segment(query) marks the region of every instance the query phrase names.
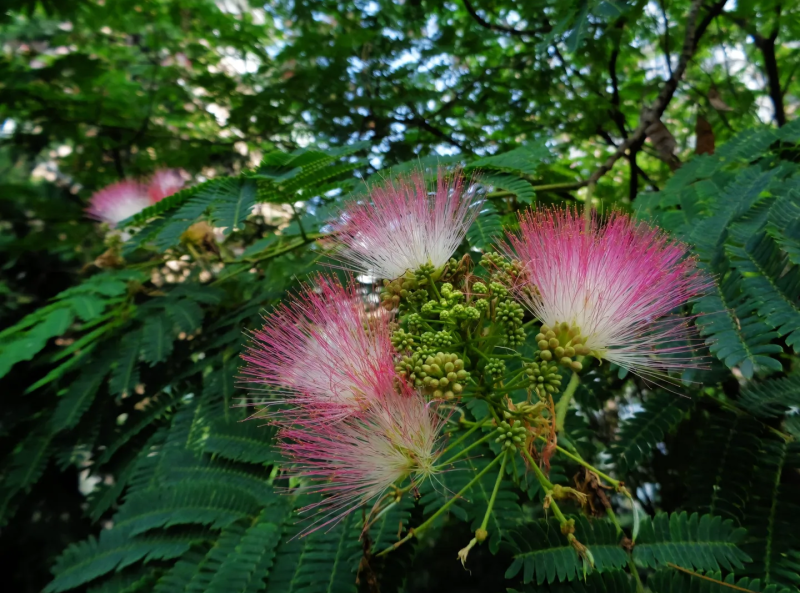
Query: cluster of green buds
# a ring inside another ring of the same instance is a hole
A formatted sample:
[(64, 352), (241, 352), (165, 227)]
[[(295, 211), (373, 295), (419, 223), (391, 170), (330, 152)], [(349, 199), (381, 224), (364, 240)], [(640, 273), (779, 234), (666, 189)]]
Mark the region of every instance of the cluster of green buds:
[(392, 333), (391, 338), (391, 342), (394, 348), (399, 352), (413, 350), (415, 345), (415, 336), (401, 328), (399, 328)]
[(576, 371), (580, 371), (582, 367), (581, 361), (573, 360), (573, 357), (589, 355), (590, 349), (583, 344), (584, 340), (581, 335), (580, 329), (562, 321), (553, 326), (543, 325), (535, 338), (540, 351), (538, 356), (544, 361), (555, 361)]
[(430, 355), (447, 348), (456, 343), (456, 339), (450, 331), (445, 330), (435, 332), (429, 331), (423, 333), (420, 337), (421, 346), (418, 351), (422, 354), (426, 354)]
[(534, 390), (541, 399), (547, 398), (547, 394), (555, 394), (560, 388), (562, 379), (557, 362), (542, 361), (537, 362), (523, 363), (523, 367), (526, 375), (530, 382), (530, 388)]
[(417, 352), (412, 355), (402, 357), (396, 366), (398, 374), (408, 378), (415, 386), (423, 388), (435, 398), (441, 398), (450, 399), (461, 394), (469, 377), (469, 373), (464, 368), (464, 361), (455, 354), (439, 352), (434, 355), (425, 355)]
[(483, 255), (481, 259), (481, 266), (488, 270), (493, 277), (505, 285), (516, 279), (522, 271), (522, 266), (520, 262), (516, 261), (510, 261), (500, 254), (491, 252)]
[(502, 325), (505, 336), (504, 340), (506, 344), (512, 347), (520, 346), (525, 340), (525, 333), (522, 327), (522, 323), (524, 315), (524, 310), (520, 304), (512, 300), (503, 300), (498, 303), (496, 310), (496, 320)]
[(385, 280), (380, 293), (381, 305), (384, 308), (391, 311), (399, 308), (401, 300), (424, 302), (428, 299), (428, 292), (424, 287), (428, 282), (427, 278), (418, 274), (413, 274), (409, 273), (402, 277), (392, 281)]
[(464, 304), (465, 296), (463, 292), (454, 289), (451, 283), (443, 283), (439, 290), (441, 298), (427, 301), (421, 308), (421, 313), (427, 315), (438, 316), (441, 321), (447, 321), (455, 323), (463, 321), (476, 321), (480, 316), (480, 311), (475, 307), (470, 305)]
[(484, 368), (485, 374), (492, 376), (495, 380), (499, 379), (503, 377), (505, 373), (505, 362), (501, 359), (493, 358), (486, 362)]
[(519, 422), (510, 423), (506, 419), (499, 423), (497, 430), (498, 435), (494, 442), (502, 444), (503, 448), (516, 448), (524, 444), (527, 436), (527, 429)]

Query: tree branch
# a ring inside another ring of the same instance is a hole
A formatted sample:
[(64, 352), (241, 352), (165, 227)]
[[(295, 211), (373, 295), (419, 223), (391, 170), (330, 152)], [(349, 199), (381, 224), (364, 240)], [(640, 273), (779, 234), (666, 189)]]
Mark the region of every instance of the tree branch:
[(488, 21), (481, 17), (469, 1), (470, 0), (462, 0), (467, 11), (470, 15), (480, 26), (493, 31), (518, 36), (533, 36), (552, 31), (549, 22), (545, 22), (541, 29), (527, 29), (521, 30), (510, 27), (495, 24)]
[(774, 108), (774, 119), (779, 127), (786, 125), (786, 119), (780, 78), (775, 51), (775, 42), (778, 37), (781, 8), (779, 4), (776, 8), (776, 21), (769, 36), (765, 37), (743, 19), (727, 13), (722, 13), (735, 23), (749, 35), (753, 38), (754, 44), (761, 53), (764, 61), (764, 69), (767, 79), (767, 90)]
[(700, 37), (713, 19), (722, 9), (726, 0), (718, 0), (700, 24), (705, 24), (701, 30), (697, 22), (698, 14), (702, 4), (702, 0), (693, 0), (686, 21), (686, 28), (683, 46), (678, 64), (670, 78), (665, 81), (656, 99), (651, 106), (643, 108), (638, 126), (634, 131), (617, 149), (586, 181), (585, 185), (594, 185), (604, 175), (612, 169), (617, 160), (628, 154), (639, 150), (645, 141), (647, 128), (654, 122), (660, 119), (673, 97), (680, 81), (688, 66), (689, 62), (697, 47)]
[(671, 62), (671, 53), (670, 46), (669, 27), (670, 25), (666, 8), (665, 0), (660, 0), (659, 4), (661, 9), (664, 22), (665, 31), (664, 38), (664, 51), (666, 64), (669, 75), (672, 76), (673, 74)]

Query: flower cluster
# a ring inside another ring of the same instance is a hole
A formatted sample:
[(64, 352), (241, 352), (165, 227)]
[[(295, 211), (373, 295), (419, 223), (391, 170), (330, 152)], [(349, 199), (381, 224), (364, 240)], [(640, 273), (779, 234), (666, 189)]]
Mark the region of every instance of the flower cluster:
[(249, 382), (272, 388), (279, 397), (267, 405), (266, 416), (279, 426), (281, 446), (295, 475), (304, 478), (311, 491), (328, 495), (310, 508), (323, 510), (312, 526), (316, 528), (335, 522), (359, 505), (367, 502), (404, 479), (421, 480), (432, 473), (438, 453), (438, 437), (442, 421), (435, 408), (395, 373), (389, 314), (380, 308), (369, 310), (355, 284), (343, 285), (336, 280), (321, 276), (294, 299), (280, 306), (267, 318), (264, 328), (253, 333), (251, 346), (243, 358), (248, 362), (243, 372)]
[[(322, 276), (267, 317), (265, 327), (253, 333), (244, 375), (252, 383), (268, 388), (277, 397), (265, 405), (264, 416), (278, 425), (281, 446), (292, 472), (309, 492), (326, 495), (308, 508), (318, 511), (311, 529), (333, 524), (358, 506), (376, 501), (372, 512), (378, 515), (412, 487), (464, 455), (494, 455), (499, 466), (497, 484), (506, 476), (509, 457), (520, 454), (545, 492), (545, 507), (557, 508), (559, 499), (586, 495), (544, 477), (562, 432), (566, 414), (589, 357), (611, 361), (648, 379), (662, 380), (668, 372), (696, 365), (688, 321), (673, 313), (708, 286), (683, 247), (658, 231), (616, 212), (602, 225), (597, 218), (585, 219), (572, 210), (544, 210), (522, 214), (518, 233), (509, 234), (501, 254), (481, 254), (482, 272), (474, 274), (470, 255), (453, 258), (480, 206), (459, 175), (451, 180), (440, 174), (436, 190), (430, 195), (421, 172), (375, 187), (367, 200), (350, 204), (333, 225), (334, 253), (351, 269), (384, 279), (378, 302), (369, 308), (359, 287)], [(460, 447), (442, 464), (440, 437), (444, 409), (460, 412), (454, 426), (471, 427), (449, 447)], [(459, 557), (465, 562), (470, 548), (486, 539), (493, 495), (480, 528)], [(588, 552), (573, 535), (574, 528), (559, 510), (562, 531), (580, 555)], [(430, 526), (436, 515), (413, 529), (394, 547)], [(459, 491), (439, 512), (464, 494)], [(480, 399), (479, 406), (461, 404)]]
[(88, 216), (94, 219), (108, 223), (112, 228), (120, 222), (138, 213), (149, 206), (179, 191), (184, 186), (184, 181), (179, 171), (171, 169), (157, 170), (146, 183), (129, 180), (121, 181), (110, 185), (98, 191), (91, 197), (89, 205), (86, 210)]
[(673, 310), (704, 292), (710, 282), (697, 271), (695, 261), (688, 257), (686, 247), (644, 223), (637, 223), (622, 213), (613, 213), (604, 225), (594, 216), (588, 221), (572, 209), (551, 209), (521, 214), (519, 232), (508, 236), (504, 252), (521, 263), (524, 271), (512, 286), (515, 294), (543, 324), (540, 338), (543, 360), (589, 353), (599, 359), (609, 360), (646, 378), (662, 379), (667, 371), (696, 366), (692, 336), (685, 318), (671, 315)]
[(435, 192), (429, 193), (422, 171), (373, 187), (367, 201), (350, 204), (333, 228), (339, 259), (353, 270), (392, 281), (427, 264), (434, 270), (441, 270), (458, 247), (480, 211), (480, 205), (473, 188), (467, 187), (463, 176), (458, 173), (449, 178), (440, 171)]

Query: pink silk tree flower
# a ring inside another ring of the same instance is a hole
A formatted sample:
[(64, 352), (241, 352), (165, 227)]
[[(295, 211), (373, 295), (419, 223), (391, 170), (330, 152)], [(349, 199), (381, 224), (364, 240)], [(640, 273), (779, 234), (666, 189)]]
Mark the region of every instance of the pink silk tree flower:
[(183, 188), (185, 182), (179, 171), (175, 169), (163, 169), (155, 172), (150, 179), (147, 190), (151, 203), (155, 203), (177, 192)]
[(140, 212), (149, 206), (178, 191), (183, 187), (184, 181), (179, 171), (172, 169), (163, 169), (155, 172), (146, 185), (135, 181), (125, 180), (109, 185), (95, 193), (90, 199), (90, 203), (86, 210), (88, 216), (97, 220), (108, 223), (111, 227), (115, 227), (118, 223)]
[(369, 312), (354, 283), (346, 287), (337, 280), (319, 276), (315, 286), (308, 286), (302, 293), (280, 306), (266, 318), (264, 328), (252, 333), (252, 342), (243, 357), (247, 363), (243, 371), (247, 382), (275, 388), (283, 397), (274, 403), (287, 403), (291, 409), (281, 413), (297, 416), (310, 412), (326, 420), (335, 421), (362, 410), (392, 390), (397, 379), (394, 366), (388, 315), (378, 308)]
[(126, 180), (109, 185), (95, 193), (91, 198), (89, 205), (86, 210), (88, 216), (97, 220), (108, 223), (112, 228), (120, 222), (136, 214), (152, 204), (151, 200), (147, 193), (147, 189), (137, 182)]
[(350, 203), (333, 226), (332, 244), (340, 249), (336, 256), (348, 269), (385, 279), (396, 279), (425, 265), (430, 265), (437, 270), (443, 267), (456, 250), (480, 211), (480, 203), (476, 198), (474, 190), (457, 170), (449, 179), (440, 169), (435, 191), (430, 192), (421, 171), (387, 181), (371, 189), (368, 200)]
[(394, 391), (376, 402), (363, 413), (351, 416), (339, 423), (327, 423), (299, 428), (285, 428), (279, 434), (281, 450), (289, 462), (288, 473), (302, 479), (302, 491), (325, 495), (322, 501), (305, 508), (305, 512), (316, 512), (313, 523), (306, 529), (306, 533), (336, 523), (357, 507), (376, 499), (394, 485), (400, 485), (409, 478), (416, 485), (437, 472), (435, 465), (442, 452), (441, 429), (445, 420), (437, 413), (436, 404), (428, 404), (422, 396), (403, 383), (399, 393)]
[(613, 213), (604, 225), (595, 217), (587, 221), (576, 210), (552, 208), (520, 214), (520, 232), (508, 235), (508, 244), (503, 247), (506, 255), (519, 259), (524, 270), (518, 285), (513, 288), (517, 296), (543, 324), (553, 328), (569, 326), (572, 335), (579, 333), (582, 344), (577, 349), (614, 363), (646, 378), (665, 379), (667, 371), (698, 367), (697, 358), (692, 356), (694, 335), (685, 318), (670, 314), (673, 310), (700, 295), (710, 286), (710, 280), (697, 270), (695, 261), (687, 255), (687, 247), (671, 239), (661, 231), (619, 212)]

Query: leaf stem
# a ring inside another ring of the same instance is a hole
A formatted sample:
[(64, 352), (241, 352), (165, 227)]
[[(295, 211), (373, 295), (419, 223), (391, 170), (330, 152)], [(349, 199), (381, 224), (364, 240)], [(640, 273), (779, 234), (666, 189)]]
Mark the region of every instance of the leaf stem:
[(486, 530), (489, 520), (504, 474), (506, 463), (509, 456), (508, 449), (502, 453), (502, 461), (498, 476), (488, 504), (486, 512), (481, 525), (480, 529)]
[(453, 457), (436, 467), (443, 467), (449, 465), (456, 460), (464, 455), (471, 450), (495, 435), (496, 431), (497, 430), (493, 430), (485, 435), (480, 439), (470, 445), (466, 448), (457, 453)]
[(474, 424), (473, 426), (456, 440), (448, 445), (442, 452), (442, 455), (447, 452), (460, 443), (474, 432), (479, 429), (482, 425), (490, 419), (488, 416)]
[[(559, 446), (556, 446), (557, 451), (588, 469), (604, 479), (617, 489), (619, 489), (623, 486), (622, 482), (611, 477), (590, 464), (577, 455), (571, 453), (565, 449)], [(547, 439), (542, 435), (538, 435), (537, 439), (547, 442)]]
[(418, 535), (426, 529), (442, 514), (459, 499), (481, 479), (497, 462), (501, 460), (501, 457), (496, 457), (463, 488), (443, 505), (428, 519), (416, 528), (410, 529), (407, 535), (401, 539), (377, 554), (375, 556), (380, 557), (385, 555), (401, 546), (405, 542)]
[(570, 380), (566, 388), (556, 406), (556, 432), (563, 432), (565, 419), (572, 399), (577, 388), (580, 383), (580, 378), (578, 374), (573, 372)]

